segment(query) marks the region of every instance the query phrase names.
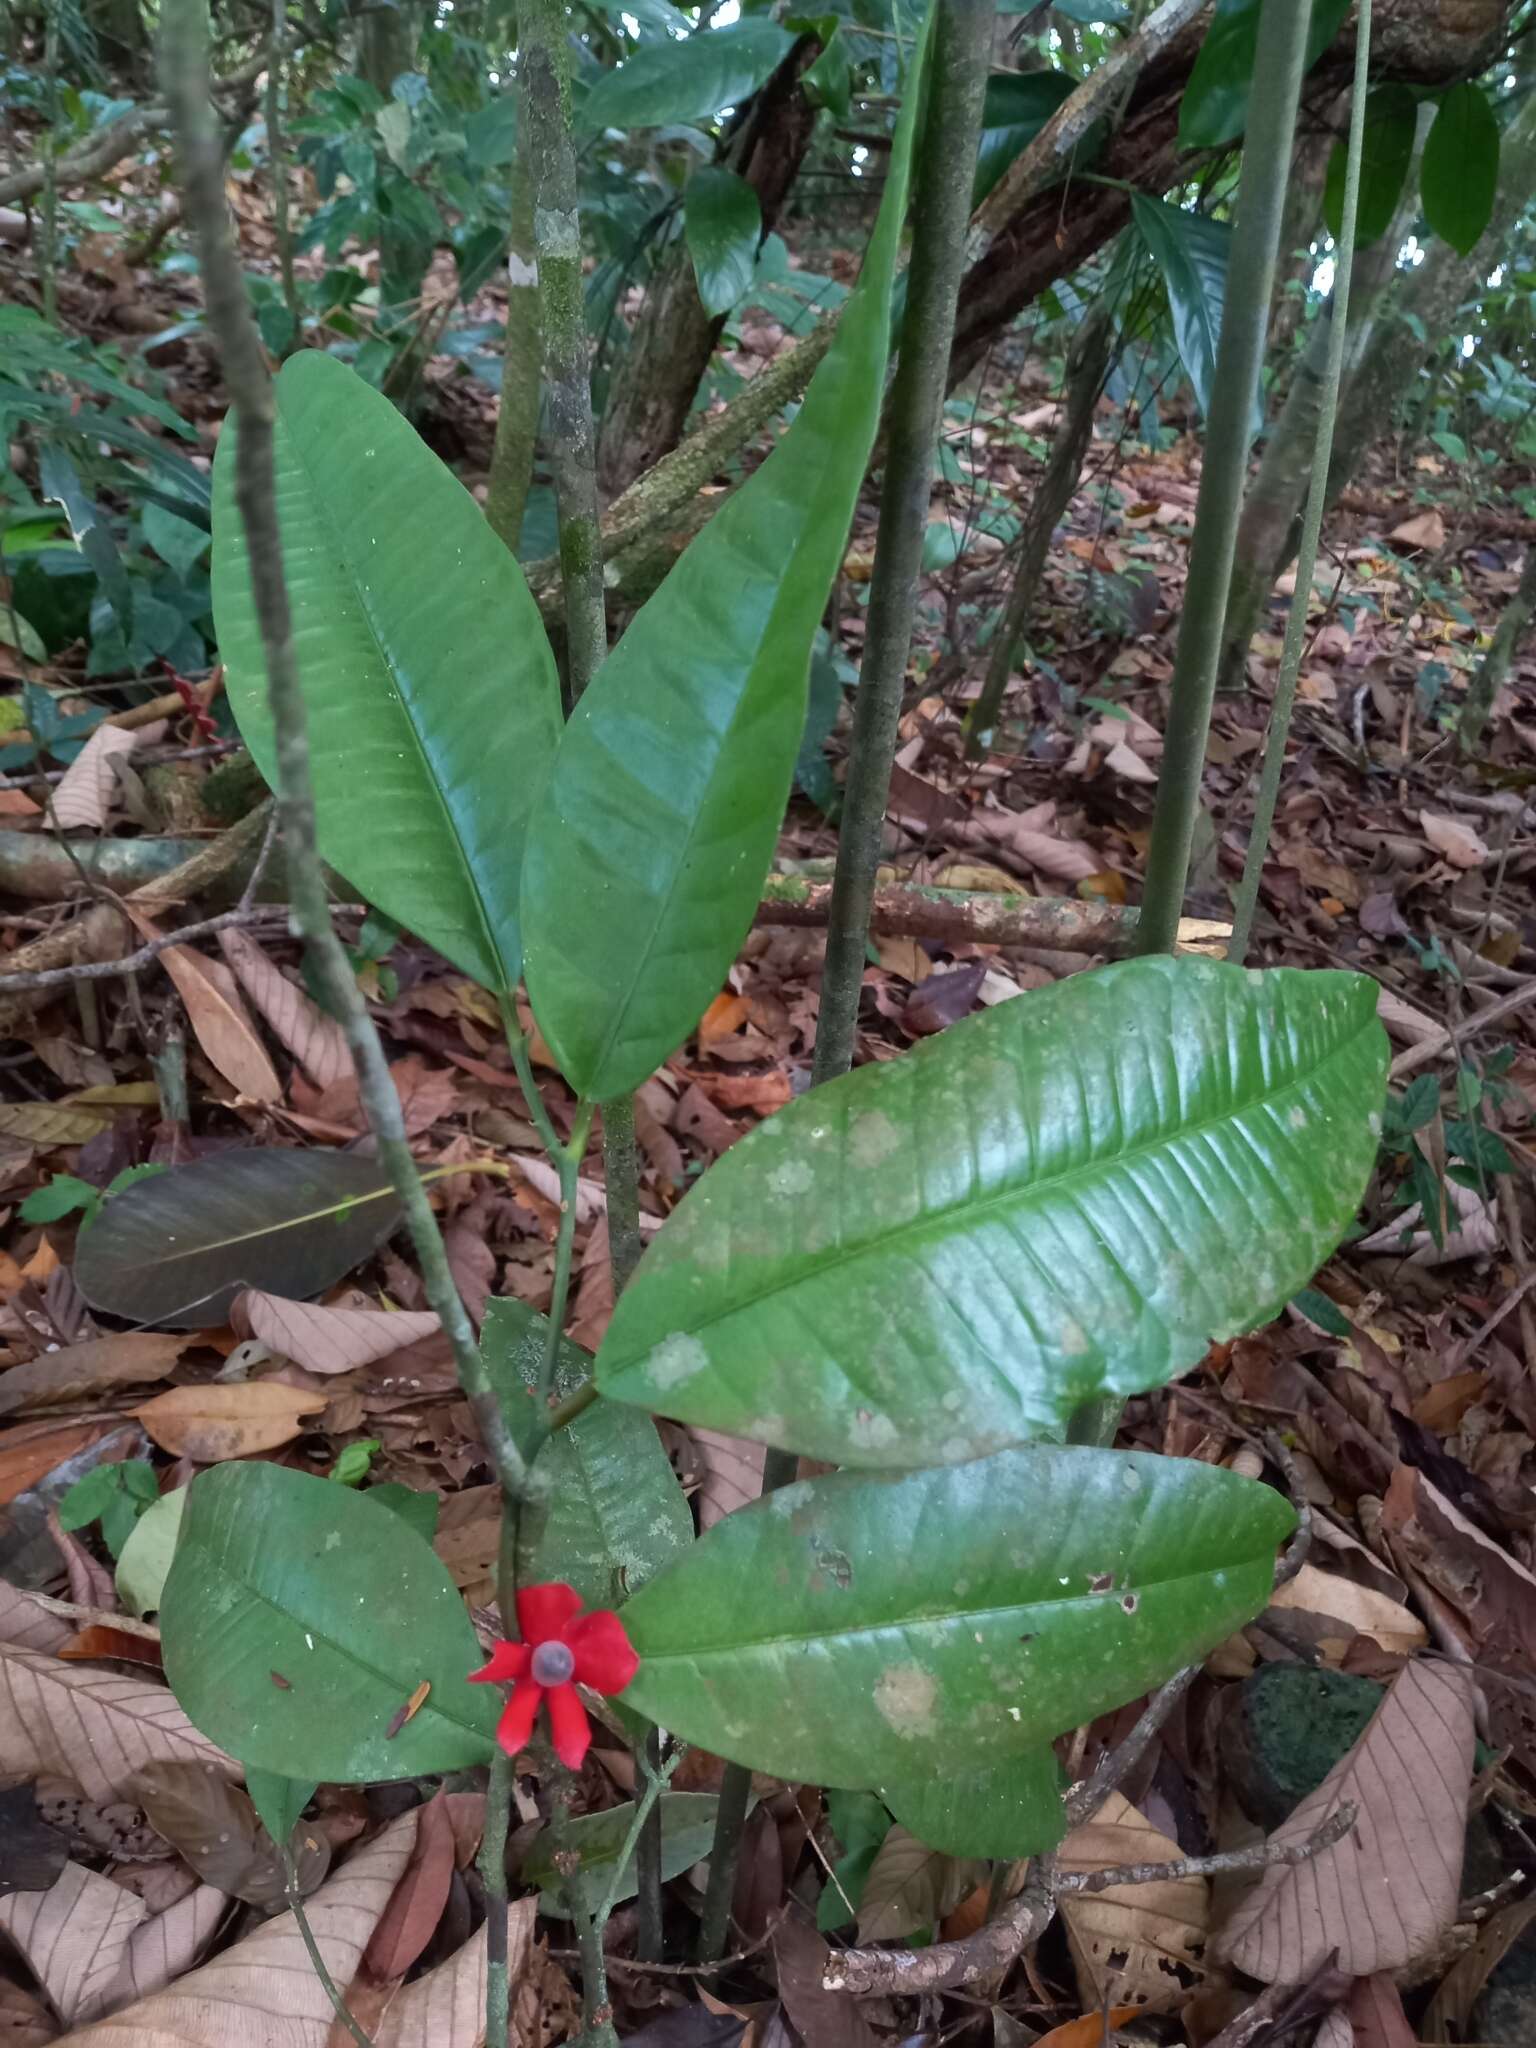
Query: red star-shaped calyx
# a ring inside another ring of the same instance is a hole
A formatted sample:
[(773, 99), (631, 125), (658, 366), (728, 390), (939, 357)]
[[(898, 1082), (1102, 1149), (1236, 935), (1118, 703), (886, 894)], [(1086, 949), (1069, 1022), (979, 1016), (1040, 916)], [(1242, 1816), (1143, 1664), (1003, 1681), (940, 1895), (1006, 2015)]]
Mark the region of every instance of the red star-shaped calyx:
[(527, 1746), (541, 1704), (548, 1698), (550, 1728), (556, 1756), (571, 1769), (580, 1767), (590, 1743), (589, 1720), (576, 1688), (579, 1683), (609, 1697), (625, 1690), (640, 1662), (618, 1615), (608, 1609), (581, 1614), (581, 1598), (568, 1583), (554, 1582), (520, 1588), (515, 1597), (521, 1641), (500, 1641), (484, 1668), (469, 1675), (473, 1682), (512, 1683), (513, 1689), (497, 1728), (498, 1744), (511, 1756)]

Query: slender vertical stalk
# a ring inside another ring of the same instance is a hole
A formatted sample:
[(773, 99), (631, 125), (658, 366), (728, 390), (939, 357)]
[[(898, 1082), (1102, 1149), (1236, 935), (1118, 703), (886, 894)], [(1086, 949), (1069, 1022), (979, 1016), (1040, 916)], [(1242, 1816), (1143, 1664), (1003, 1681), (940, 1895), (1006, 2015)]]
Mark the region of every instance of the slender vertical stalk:
[(507, 261), (507, 308), (500, 401), (487, 487), (486, 514), (489, 523), (510, 550), (517, 551), (531, 481), (541, 398), (541, 335), (539, 311), (539, 268), (535, 242), (533, 189), (524, 123), (510, 180), (510, 243)]
[(548, 1415), (550, 1399), (556, 1387), (556, 1371), (560, 1340), (563, 1333), (570, 1285), (574, 1231), (578, 1201), (579, 1170), (591, 1124), (592, 1107), (583, 1103), (578, 1109), (570, 1140), (556, 1152), (555, 1161), (559, 1177), (561, 1203), (548, 1334), (540, 1384), (540, 1415)]
[(1250, 441), (1252, 407), (1263, 358), (1311, 9), (1310, 0), (1263, 0), (1253, 75), (1263, 86), (1252, 94), (1193, 537), (1136, 949), (1141, 954), (1171, 951), (1175, 942), (1199, 808), (1203, 765)]
[(701, 1914), (697, 1953), (700, 1962), (714, 1962), (725, 1952), (730, 1922), (730, 1912), (751, 1785), (751, 1771), (744, 1766), (729, 1764), (724, 1772), (718, 1799), (716, 1823), (709, 1859), (709, 1873)]
[(487, 1901), (487, 1948), (486, 2035), (487, 2048), (506, 2048), (510, 2021), (506, 1850), (510, 1820), (513, 1759), (498, 1748), (490, 1763), (485, 1825), (478, 1862)]
[(1228, 958), (1240, 965), (1245, 960), (1255, 914), (1262, 871), (1276, 809), (1307, 626), (1307, 617), (1327, 496), (1334, 428), (1348, 338), (1349, 305), (1365, 125), (1372, 9), (1371, 0), (1360, 0), (1357, 22), (1355, 69), (1340, 231), (1336, 249), (1330, 332), (1313, 449), (1307, 501), (1295, 572), (1294, 588), (1271, 710), (1254, 818), (1242, 878), (1237, 892)]
[[(660, 1961), (663, 1953), (662, 1894), (662, 1811), (658, 1799), (654, 1800), (645, 1814), (639, 1830), (636, 1852), (637, 1900), (637, 1958), (642, 1961)], [(660, 1729), (651, 1727), (635, 1757), (648, 1786), (661, 1778), (662, 1762)]]
[(852, 1063), (871, 903), (908, 661), (937, 436), (945, 392), (991, 40), (994, 0), (939, 0), (931, 82), (913, 205), (913, 239), (898, 369), (890, 398), (888, 450), (864, 656), (855, 712), (827, 942), (813, 1072), (818, 1083), (846, 1072)]
[(285, 1894), (313, 1969), (341, 2024), (359, 2048), (373, 2048), (371, 2038), (352, 2014), (324, 1959), (306, 1913), (298, 1877), (297, 1863), (290, 1847), (284, 1844), (281, 1851), (285, 1874)]
[(570, 60), (563, 0), (525, 0), (519, 11), (522, 112), (530, 171), (545, 381), (549, 415), (549, 455), (556, 493), (567, 634), (568, 675), (572, 696), (579, 698), (606, 654), (606, 627), (588, 349), (584, 312), (576, 166), (570, 126)]
[(59, 105), (58, 70), (59, 55), (58, 0), (45, 0), (45, 29), (44, 62), (48, 131), (44, 141), (44, 181), (40, 221), (43, 315), (48, 325), (57, 325), (57, 216), (58, 194), (57, 167)]
[(302, 319), (295, 272), (293, 242), (289, 219), (288, 168), (285, 148), (283, 74), (287, 0), (272, 0), (272, 42), (267, 79), (265, 112), (269, 168), (273, 193), (274, 229), (277, 246), (282, 294), (293, 327), (285, 354), (300, 346)]

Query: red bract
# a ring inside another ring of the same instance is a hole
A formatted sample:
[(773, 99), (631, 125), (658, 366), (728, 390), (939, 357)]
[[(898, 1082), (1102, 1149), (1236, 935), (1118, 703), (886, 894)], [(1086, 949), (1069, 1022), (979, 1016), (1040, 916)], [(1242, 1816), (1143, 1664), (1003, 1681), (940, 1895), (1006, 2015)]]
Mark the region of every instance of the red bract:
[(606, 1610), (580, 1614), (581, 1598), (568, 1583), (555, 1582), (520, 1588), (515, 1596), (521, 1640), (498, 1643), (486, 1667), (470, 1675), (472, 1682), (512, 1682), (513, 1689), (497, 1729), (499, 1746), (514, 1756), (528, 1744), (541, 1703), (547, 1698), (553, 1747), (559, 1759), (571, 1769), (580, 1767), (590, 1743), (590, 1725), (576, 1688), (579, 1682), (608, 1697), (623, 1692), (640, 1664), (617, 1613)]

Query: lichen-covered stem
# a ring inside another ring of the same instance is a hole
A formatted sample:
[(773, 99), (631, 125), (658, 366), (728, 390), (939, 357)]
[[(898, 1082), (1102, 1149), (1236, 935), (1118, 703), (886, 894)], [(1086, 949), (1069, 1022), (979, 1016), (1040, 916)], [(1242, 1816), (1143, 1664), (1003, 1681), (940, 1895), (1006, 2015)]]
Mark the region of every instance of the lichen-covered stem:
[(508, 1889), (506, 1854), (511, 1805), (513, 1760), (498, 1748), (490, 1763), (485, 1824), (478, 1861), (488, 1905), (486, 1933), (487, 1939), (486, 2048), (506, 2048), (510, 2018), (510, 1988), (508, 1966)]
[(533, 187), (527, 159), (526, 135), (521, 135), (511, 175), (509, 217), (510, 239), (507, 261), (507, 308), (500, 401), (487, 487), (486, 520), (513, 553), (518, 547), (532, 473), (541, 398), (541, 341), (539, 311), (539, 269), (534, 237)]
[(905, 681), (928, 514), (935, 446), (947, 378), (994, 15), (992, 0), (939, 0), (933, 66), (913, 203), (913, 236), (899, 364), (890, 400), (888, 449), (864, 657), (856, 701), (812, 1075), (818, 1083), (846, 1072), (852, 1063), (872, 897), (880, 858), (882, 829)]
[(1356, 63), (1340, 230), (1336, 250), (1332, 316), (1312, 457), (1312, 465), (1292, 601), (1276, 682), (1252, 827), (1242, 876), (1236, 895), (1228, 957), (1239, 966), (1245, 961), (1283, 771), (1285, 754), (1308, 623), (1309, 603), (1327, 497), (1333, 437), (1348, 336), (1349, 302), (1365, 129), (1372, 0), (1360, 0), (1357, 22)]
[(273, 195), (273, 218), (283, 298), (292, 326), (288, 349), (296, 348), (300, 343), (302, 315), (297, 286), (290, 221), (283, 119), (284, 110), (283, 71), (287, 0), (272, 0), (272, 42), (267, 79), (265, 109), (268, 163)]
[(588, 346), (585, 323), (576, 170), (569, 115), (570, 66), (564, 9), (559, 0), (525, 0), (519, 10), (521, 103), (531, 184), (545, 383), (549, 421), (549, 459), (555, 487), (567, 635), (568, 677), (572, 695), (579, 698), (606, 654), (606, 627)]
[(1253, 74), (1266, 85), (1252, 97), (1188, 574), (1137, 944), (1139, 954), (1172, 951), (1183, 901), (1200, 796), (1228, 588), (1251, 437), (1251, 417), (1264, 351), (1311, 7), (1290, 0), (1263, 0)]

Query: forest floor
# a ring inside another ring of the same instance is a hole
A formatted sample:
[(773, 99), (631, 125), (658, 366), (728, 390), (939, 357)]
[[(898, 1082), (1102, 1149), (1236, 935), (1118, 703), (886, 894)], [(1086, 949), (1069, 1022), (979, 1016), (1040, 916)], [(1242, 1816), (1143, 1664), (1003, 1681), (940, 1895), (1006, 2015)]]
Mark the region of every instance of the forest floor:
[[(1331, 518), (1254, 955), (1265, 964), (1354, 967), (1378, 980), (1406, 1106), (1390, 1124), (1359, 1232), (1279, 1320), (1128, 1411), (1120, 1442), (1280, 1476), (1271, 1433), (1281, 1432), (1314, 1519), (1310, 1559), (1267, 1614), (1218, 1651), (1072, 1856), (1104, 1866), (1249, 1845), (1319, 1783), (1399, 1673), (1476, 1670), (1477, 1771), (1471, 1801), (1437, 1789), (1446, 1724), (1400, 1688), (1423, 1769), (1360, 1768), (1355, 1788), (1379, 1855), (1400, 1824), (1437, 1924), (1408, 1950), (1348, 1891), (1322, 1898), (1312, 1865), (1279, 1873), (1242, 1971), (1217, 1953), (1235, 1907), (1222, 1881), (1111, 1891), (1077, 1903), (1004, 1978), (941, 1999), (842, 2001), (820, 1990), (821, 1940), (786, 1915), (843, 1855), (816, 1789), (761, 1785), (734, 1905), (740, 1960), (709, 1980), (625, 1965), (634, 1922), (615, 1916), (618, 2026), (664, 2048), (751, 2035), (855, 2048), (880, 2035), (1087, 2047), (1118, 2026), (1203, 2048), (1251, 2008), (1257, 1984), (1310, 1978), (1312, 2016), (1338, 1994), (1296, 1945), (1308, 1907), (1332, 1916), (1358, 2042), (1531, 2038), (1531, 1990), (1486, 1980), (1536, 1923), (1536, 1182), (1535, 664), (1517, 660), (1480, 754), (1462, 758), (1448, 719), (1516, 581), (1520, 542), (1497, 530), (1515, 475), (1463, 479), (1439, 454), (1380, 448), (1352, 511)], [(414, 1268), (388, 1247), (357, 1265), (318, 1306), (164, 1338), (157, 1363), (123, 1363), (126, 1334), (93, 1316), (72, 1276), (82, 1218), (64, 1176), (101, 1190), (127, 1167), (205, 1158), (234, 1146), (349, 1148), (364, 1138), (355, 1085), (305, 996), (285, 926), (272, 918), (118, 977), (0, 998), (0, 1775), (37, 1788), (37, 1813), (0, 1839), (0, 2024), (14, 2043), (51, 2041), (105, 2011), (92, 1962), (109, 1936), (125, 1957), (111, 1999), (168, 2040), (168, 1988), (188, 1969), (261, 2042), (231, 1962), (264, 1913), (249, 1832), (216, 1864), (196, 1844), (226, 1820), (227, 1789), (144, 1813), (102, 1759), (130, 1719), (138, 1764), (177, 1764), (142, 1705), (159, 1667), (155, 1627), (125, 1614), (102, 1525), (60, 1528), (61, 1497), (100, 1463), (147, 1458), (164, 1491), (209, 1459), (261, 1450), (320, 1474), (361, 1443), (368, 1475), (441, 1495), (437, 1543), (473, 1609), (492, 1603), (498, 1497), (439, 1336), (338, 1368), (336, 1308), (425, 1310)], [(990, 759), (967, 762), (959, 729), (1012, 568), (997, 522), (1026, 508), (1058, 410), (1047, 367), (1026, 357), (948, 409), (947, 448), (888, 823), (892, 880), (1134, 905), (1140, 889), (1198, 482), (1198, 441), (1121, 445), (1109, 414), (1052, 550), (1029, 646)], [(407, 936), (364, 972), (420, 1161), (441, 1168), (492, 1156), (509, 1176), (449, 1175), (434, 1186), (459, 1287), (477, 1317), (493, 1295), (549, 1305), (557, 1194), (483, 993)], [(638, 1096), (643, 1210), (659, 1223), (708, 1164), (806, 1086), (815, 1031), (821, 933), (761, 922), (695, 1035)], [(455, 1793), (449, 1856), (415, 1786), (322, 1790), (314, 1826), (331, 1855), (380, 1826), (409, 1905), (347, 1974), (364, 2023), (376, 2023), (403, 1979), (451, 1983), (479, 1912), (474, 1793)], [(1092, 965), (1098, 956), (876, 932), (861, 1012), (860, 1058), (886, 1059), (975, 1010)], [(216, 838), (202, 785), (229, 752), (182, 710), (52, 785), (74, 841)], [(1218, 701), (1191, 910), (1219, 921), (1240, 869), (1285, 600), (1254, 645), (1246, 693)], [(49, 836), (36, 775), (0, 786), (0, 960), (87, 914), (106, 919), (103, 959), (141, 942), (66, 872), (55, 901), (16, 835)], [(761, 1448), (661, 1425), (702, 1527), (758, 1492)], [(186, 307), (105, 258), (63, 297), (65, 320), (97, 335), (170, 327)], [(595, 1348), (612, 1309), (600, 1153), (582, 1171), (571, 1336)], [(528, 2048), (575, 2030), (568, 1928), (547, 1920), (522, 1978), (517, 2026)], [(491, 396), (442, 358), (430, 365), (428, 436), (474, 482), (487, 445)], [(157, 358), (208, 447), (224, 401), (204, 340), (185, 336)], [(833, 604), (834, 652), (858, 663), (876, 507), (865, 500)], [(907, 1879), (947, 1935), (975, 1928), (987, 1893), (946, 1869)], [(802, 794), (785, 825), (781, 865), (829, 859), (836, 827)], [(103, 701), (72, 653), (40, 667), (0, 645), (0, 675)], [(590, 1811), (627, 1796), (628, 1755), (601, 1736), (581, 1782)], [(1134, 1718), (1130, 1709), (1062, 1745), (1074, 1777)], [(668, 1930), (685, 1955), (697, 1872), (669, 1886)], [(75, 1892), (27, 1890), (28, 1871), (68, 1851)], [(297, 1395), (281, 1434), (250, 1392), (277, 1383)], [(539, 1079), (562, 1130), (572, 1104), (536, 1042)], [(695, 1753), (673, 1785), (708, 1792), (721, 1766)], [(825, 747), (840, 774), (847, 712)]]

